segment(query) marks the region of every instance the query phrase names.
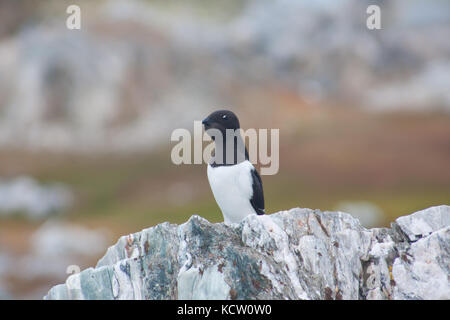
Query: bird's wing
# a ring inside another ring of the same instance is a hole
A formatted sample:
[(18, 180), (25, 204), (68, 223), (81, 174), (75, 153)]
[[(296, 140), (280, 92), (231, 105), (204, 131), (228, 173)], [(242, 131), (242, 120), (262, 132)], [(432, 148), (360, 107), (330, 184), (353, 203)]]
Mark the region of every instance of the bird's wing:
[(261, 178), (255, 168), (251, 169), (252, 182), (253, 194), (251, 200), (250, 198), (250, 202), (252, 206), (258, 215), (262, 215), (265, 214), (264, 198)]

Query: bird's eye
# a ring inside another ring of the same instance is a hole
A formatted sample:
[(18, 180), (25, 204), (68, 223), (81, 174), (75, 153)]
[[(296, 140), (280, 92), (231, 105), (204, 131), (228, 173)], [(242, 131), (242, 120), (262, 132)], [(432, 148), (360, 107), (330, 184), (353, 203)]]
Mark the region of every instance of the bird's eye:
[(222, 117), (223, 119), (227, 119), (227, 115), (223, 115)]

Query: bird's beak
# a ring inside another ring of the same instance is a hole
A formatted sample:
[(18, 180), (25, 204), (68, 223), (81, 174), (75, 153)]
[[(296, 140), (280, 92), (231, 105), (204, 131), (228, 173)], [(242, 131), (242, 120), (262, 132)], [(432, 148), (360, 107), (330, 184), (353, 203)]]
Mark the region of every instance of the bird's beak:
[(202, 123), (205, 127), (209, 126), (210, 122), (210, 120), (208, 116), (207, 118), (205, 118), (202, 122)]

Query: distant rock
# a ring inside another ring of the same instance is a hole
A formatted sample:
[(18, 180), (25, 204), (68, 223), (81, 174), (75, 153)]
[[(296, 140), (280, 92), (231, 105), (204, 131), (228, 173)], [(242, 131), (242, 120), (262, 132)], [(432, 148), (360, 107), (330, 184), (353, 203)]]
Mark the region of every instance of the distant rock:
[(382, 210), (378, 206), (373, 203), (366, 201), (342, 201), (337, 205), (336, 210), (351, 214), (353, 217), (357, 218), (364, 227), (368, 228), (373, 227), (377, 227), (382, 226), (384, 218), (384, 214)]
[(70, 190), (65, 186), (59, 183), (55, 183), (48, 185), (40, 185), (34, 178), (26, 176), (20, 176), (12, 179), (0, 179), (0, 216), (13, 215), (19, 213), (30, 219), (36, 220), (46, 218), (48, 215), (65, 210), (72, 204), (73, 196)]
[(36, 255), (52, 259), (59, 258), (66, 256), (70, 257), (77, 256), (93, 256), (101, 254), (107, 246), (107, 240), (109, 236), (106, 230), (91, 230), (81, 226), (70, 223), (66, 223), (49, 220), (43, 224), (40, 228), (33, 233), (31, 237), (31, 242), (32, 252)]
[[(6, 246), (0, 246), (0, 299), (35, 299), (43, 296), (48, 290), (47, 282), (57, 283), (63, 281), (70, 274), (80, 272), (81, 266), (88, 266), (104, 252), (110, 239), (110, 233), (102, 229), (92, 229), (57, 219), (49, 219), (29, 236), (29, 250), (19, 255)], [(19, 292), (11, 289), (18, 287), (24, 288)]]
[(450, 289), (447, 277), (450, 272), (450, 205), (430, 208), (396, 220), (390, 228), (365, 229), (350, 214), (297, 208), (263, 216), (250, 215), (238, 225), (213, 224), (195, 214), (183, 225), (164, 223), (131, 235), (121, 237), (115, 245), (110, 247), (95, 268), (90, 268), (68, 277), (66, 282), (51, 288), (45, 299), (450, 299)]

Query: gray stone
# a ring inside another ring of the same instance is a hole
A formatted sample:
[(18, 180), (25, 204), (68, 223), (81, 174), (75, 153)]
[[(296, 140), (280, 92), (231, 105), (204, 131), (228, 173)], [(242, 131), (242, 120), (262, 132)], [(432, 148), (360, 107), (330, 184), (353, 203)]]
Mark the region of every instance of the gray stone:
[(361, 226), (358, 220), (345, 213), (296, 208), (264, 216), (250, 215), (239, 224), (211, 223), (198, 216), (192, 216), (186, 223), (179, 225), (164, 223), (121, 238), (110, 248), (96, 266), (68, 277), (66, 283), (53, 287), (45, 298), (50, 299), (450, 299), (450, 287), (448, 282), (450, 249), (448, 216), (450, 207), (441, 205), (396, 220), (392, 228), (367, 229)]
[(450, 225), (450, 206), (441, 205), (443, 206), (439, 206), (431, 207), (427, 209), (419, 211), (411, 215), (407, 216), (402, 216), (396, 220), (397, 225), (398, 225), (408, 238), (411, 242), (419, 239), (433, 232)]

